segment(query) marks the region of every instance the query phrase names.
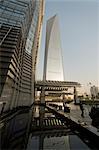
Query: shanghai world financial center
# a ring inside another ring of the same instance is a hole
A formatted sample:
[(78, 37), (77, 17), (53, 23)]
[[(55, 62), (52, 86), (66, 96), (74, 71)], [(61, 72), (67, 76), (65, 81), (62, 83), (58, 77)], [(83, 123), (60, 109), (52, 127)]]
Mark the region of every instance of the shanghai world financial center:
[(42, 25), (43, 16), (44, 8), (44, 1), (42, 0), (1, 0), (0, 3), (0, 56), (0, 103), (5, 103), (5, 106), (4, 111), (6, 111), (10, 110), (19, 106), (29, 106), (33, 103), (34, 99), (34, 87), (35, 73), (37, 57), (37, 54), (40, 42), (40, 37)]

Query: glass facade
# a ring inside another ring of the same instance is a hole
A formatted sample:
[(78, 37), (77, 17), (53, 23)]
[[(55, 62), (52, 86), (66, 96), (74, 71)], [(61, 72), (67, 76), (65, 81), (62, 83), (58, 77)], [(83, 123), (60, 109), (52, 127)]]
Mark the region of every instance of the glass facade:
[(39, 6), (39, 1), (37, 1), (35, 2), (36, 8), (34, 11), (33, 17), (30, 28), (28, 35), (28, 37), (26, 43), (26, 52), (28, 52), (28, 54), (31, 54), (32, 49), (33, 45), (33, 43), (35, 36), (36, 29), (38, 21), (39, 12), (39, 8), (40, 4)]
[(51, 80), (60, 81), (64, 81), (63, 67), (62, 52), (60, 37), (59, 27), (58, 16), (56, 15), (52, 17), (47, 21), (46, 31), (46, 35), (45, 52), (44, 69), (44, 80)]
[(0, 92), (0, 108), (4, 101), (6, 103), (5, 107), (5, 111), (11, 109), (15, 108), (14, 107), (31, 105), (33, 102), (33, 96), (35, 69), (36, 61), (38, 48), (39, 46), (39, 41), (42, 23), (44, 4), (44, 0), (4, 0), (0, 1), (0, 54), (0, 87), (1, 85)]
[[(25, 1), (21, 0), (4, 0), (0, 2), (1, 3), (0, 6), (0, 21), (1, 25), (3, 23), (8, 23), (6, 24), (21, 26), (23, 31), (25, 32), (23, 33), (27, 33), (30, 25), (31, 25), (31, 20), (35, 20), (36, 17), (36, 22), (38, 18), (37, 17), (37, 16), (39, 12), (39, 6), (41, 1), (39, 0), (23, 0)], [(34, 18), (32, 17), (35, 16)]]

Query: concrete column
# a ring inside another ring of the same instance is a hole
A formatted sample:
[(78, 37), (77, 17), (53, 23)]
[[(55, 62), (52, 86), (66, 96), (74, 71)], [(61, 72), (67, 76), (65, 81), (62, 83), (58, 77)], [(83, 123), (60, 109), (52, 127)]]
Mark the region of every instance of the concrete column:
[(44, 140), (44, 135), (42, 133), (39, 137), (39, 150), (43, 150)]
[(34, 95), (34, 102), (37, 96), (37, 88), (35, 88)]
[(77, 95), (77, 91), (75, 86), (74, 88), (74, 102), (76, 105)]
[(65, 100), (65, 93), (61, 94), (63, 95), (63, 103)]
[(41, 104), (45, 104), (45, 90), (43, 86), (41, 89), (40, 102)]

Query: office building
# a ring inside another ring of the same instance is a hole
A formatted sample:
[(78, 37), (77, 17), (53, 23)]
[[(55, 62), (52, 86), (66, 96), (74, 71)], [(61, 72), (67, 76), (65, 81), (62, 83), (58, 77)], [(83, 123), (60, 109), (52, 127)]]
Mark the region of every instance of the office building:
[(37, 54), (40, 43), (40, 36), (41, 32), (42, 24), (44, 9), (44, 0), (1, 0), (0, 3), (0, 56), (0, 104), (1, 106), (3, 102), (5, 102), (5, 106), (4, 111), (12, 109), (19, 106), (29, 106), (33, 103), (34, 99), (34, 87), (35, 73)]
[(45, 80), (49, 80), (64, 81), (63, 68), (63, 64), (62, 51), (60, 37), (60, 32), (59, 27), (58, 16), (56, 15), (52, 17), (47, 21), (46, 30), (46, 37), (45, 50), (44, 67), (44, 74), (43, 79)]

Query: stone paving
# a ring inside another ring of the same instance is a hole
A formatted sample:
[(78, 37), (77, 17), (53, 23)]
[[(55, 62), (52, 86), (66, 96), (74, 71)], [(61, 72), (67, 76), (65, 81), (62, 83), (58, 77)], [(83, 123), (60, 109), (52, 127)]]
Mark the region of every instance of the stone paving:
[[(69, 115), (68, 116), (75, 118), (77, 120), (79, 121), (77, 122), (85, 122), (87, 125), (91, 125), (92, 120), (89, 115), (89, 114), (91, 107), (87, 105), (84, 105), (84, 119), (81, 115), (81, 111), (79, 105), (74, 105), (72, 102), (71, 104), (67, 104), (68, 107), (70, 107), (70, 113), (65, 113)], [(64, 111), (63, 109), (62, 112)]]

